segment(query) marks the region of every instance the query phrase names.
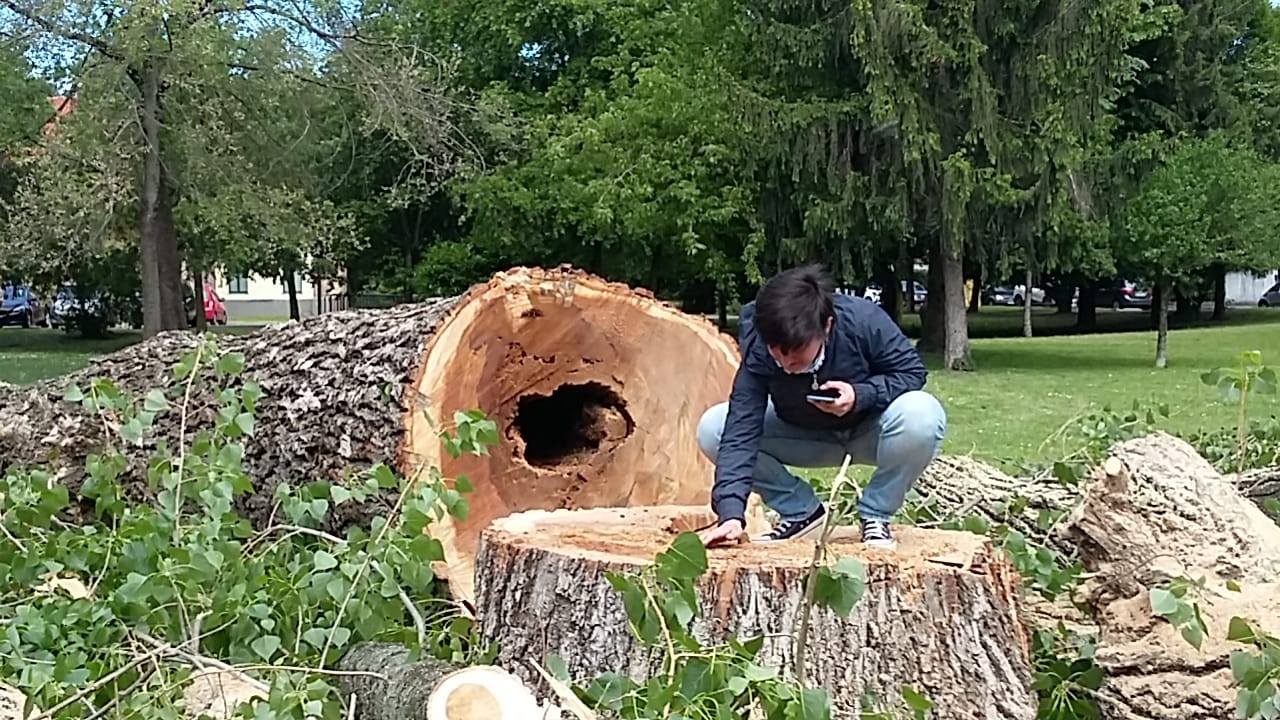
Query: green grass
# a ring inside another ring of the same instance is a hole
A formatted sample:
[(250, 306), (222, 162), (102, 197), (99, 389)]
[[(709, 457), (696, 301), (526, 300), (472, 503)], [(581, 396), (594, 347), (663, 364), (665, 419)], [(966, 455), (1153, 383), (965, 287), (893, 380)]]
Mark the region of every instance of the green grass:
[[(1161, 427), (1176, 433), (1234, 425), (1236, 411), (1199, 380), (1204, 371), (1232, 364), (1237, 352), (1260, 349), (1264, 362), (1280, 367), (1280, 313), (1237, 308), (1226, 322), (1215, 326), (1175, 330), (1170, 337), (1170, 366), (1160, 371), (1154, 368), (1155, 333), (1151, 331), (1053, 337), (976, 339), (972, 343), (977, 372), (953, 373), (932, 369), (928, 388), (940, 398), (949, 415), (949, 432), (943, 452), (974, 455), (992, 461), (1057, 459), (1073, 450), (1059, 432), (1066, 424), (1109, 403), (1116, 410), (1129, 408), (1135, 399), (1147, 404), (1166, 403), (1173, 414)], [(84, 366), (91, 356), (123, 347), (138, 340), (137, 333), (122, 333), (105, 340), (83, 340), (57, 331), (5, 329), (0, 330), (0, 380), (22, 384), (60, 375)], [(1280, 413), (1280, 396), (1265, 396), (1253, 402), (1251, 413), (1257, 417)], [(1018, 314), (999, 309), (984, 310), (991, 324)], [(233, 326), (218, 332), (249, 332), (253, 327)], [(1106, 311), (1098, 315), (1136, 315)]]
[[(1155, 369), (1155, 332), (1125, 333), (1067, 337), (986, 339), (973, 341), (976, 373), (931, 372), (928, 388), (940, 398), (949, 415), (949, 433), (943, 452), (973, 455), (991, 460), (1021, 459), (1048, 460), (1061, 457), (1076, 448), (1066, 446), (1059, 430), (1076, 418), (1109, 404), (1116, 410), (1128, 409), (1135, 399), (1149, 405), (1168, 404), (1171, 414), (1159, 427), (1178, 433), (1235, 425), (1237, 407), (1221, 402), (1214, 389), (1203, 384), (1199, 375), (1214, 368), (1234, 365), (1236, 353), (1260, 349), (1264, 361), (1280, 368), (1280, 313), (1272, 324), (1225, 326), (1174, 331), (1170, 335), (1168, 368)], [(1259, 417), (1280, 412), (1280, 397), (1273, 395), (1251, 400), (1251, 415)]]
[[(74, 333), (69, 334), (60, 330), (7, 328), (0, 328), (0, 381), (16, 384), (29, 384), (63, 375), (83, 368), (92, 357), (116, 351), (140, 341), (142, 333), (135, 331), (116, 331), (101, 339), (85, 339)], [(240, 334), (255, 330), (256, 326), (220, 326), (215, 333)]]

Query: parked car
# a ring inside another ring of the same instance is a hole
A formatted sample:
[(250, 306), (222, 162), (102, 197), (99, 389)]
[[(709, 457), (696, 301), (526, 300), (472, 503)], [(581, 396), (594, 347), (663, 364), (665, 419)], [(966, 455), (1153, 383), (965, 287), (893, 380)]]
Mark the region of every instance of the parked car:
[(7, 284), (3, 289), (3, 300), (0, 306), (0, 326), (15, 325), (25, 328), (36, 326), (47, 326), (49, 322), (47, 307), (40, 299), (37, 293), (28, 286)]
[[(901, 280), (902, 293), (912, 292), (914, 303), (917, 309), (925, 305), (927, 298), (927, 289), (920, 281), (910, 281), (913, 286), (909, 289), (907, 280)], [(882, 288), (876, 283), (867, 284), (863, 297), (878, 304), (882, 304)]]
[[(999, 305), (1022, 306), (1026, 295), (1025, 284), (1015, 284), (1013, 285), (997, 285), (987, 286), (982, 293), (982, 302), (986, 305)], [(1051, 302), (1044, 289), (1032, 286), (1031, 295), (1032, 304), (1041, 305)]]
[(1280, 281), (1269, 288), (1260, 298), (1258, 302), (1258, 307), (1280, 307)]
[(1114, 310), (1132, 308), (1151, 309), (1153, 300), (1152, 295), (1149, 289), (1139, 288), (1134, 282), (1122, 279), (1116, 281), (1110, 285), (1098, 288), (1095, 293), (1095, 306), (1104, 307), (1110, 307)]
[(59, 327), (68, 333), (77, 327), (77, 315), (83, 314), (97, 319), (104, 329), (112, 327), (115, 323), (109, 296), (100, 289), (96, 289), (88, 293), (86, 298), (81, 296), (73, 284), (68, 283), (62, 286), (56, 294), (50, 308), (49, 323), (51, 327)]
[(226, 305), (216, 292), (213, 286), (206, 284), (204, 287), (204, 310), (207, 323), (219, 325), (226, 325), (228, 320), (228, 315)]

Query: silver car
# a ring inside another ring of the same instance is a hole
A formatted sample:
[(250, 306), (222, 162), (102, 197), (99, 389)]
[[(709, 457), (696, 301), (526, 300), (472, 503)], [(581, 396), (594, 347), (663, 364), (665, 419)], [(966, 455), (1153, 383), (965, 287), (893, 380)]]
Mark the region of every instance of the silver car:
[(1280, 307), (1280, 281), (1269, 288), (1261, 297), (1258, 302), (1258, 307)]

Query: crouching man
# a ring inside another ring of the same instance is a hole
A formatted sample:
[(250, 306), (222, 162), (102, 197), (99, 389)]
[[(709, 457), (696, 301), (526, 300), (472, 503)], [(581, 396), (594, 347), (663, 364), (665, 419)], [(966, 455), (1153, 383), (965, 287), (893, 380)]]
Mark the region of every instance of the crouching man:
[(820, 530), (827, 510), (811, 486), (786, 467), (838, 467), (848, 453), (853, 463), (876, 466), (858, 504), (863, 543), (891, 550), (896, 546), (888, 521), (900, 510), (911, 487), (940, 450), (947, 426), (946, 412), (934, 396), (922, 390), (928, 375), (918, 352), (885, 311), (867, 299), (834, 293), (830, 278), (816, 265), (787, 270), (771, 278), (740, 312), (739, 342), (742, 359), (728, 401), (706, 410), (697, 427), (697, 442), (716, 467), (711, 501), (718, 523), (699, 534), (707, 546), (738, 541), (745, 531), (745, 509), (749, 493), (754, 489), (781, 520), (770, 532), (752, 542), (776, 542), (802, 537)]

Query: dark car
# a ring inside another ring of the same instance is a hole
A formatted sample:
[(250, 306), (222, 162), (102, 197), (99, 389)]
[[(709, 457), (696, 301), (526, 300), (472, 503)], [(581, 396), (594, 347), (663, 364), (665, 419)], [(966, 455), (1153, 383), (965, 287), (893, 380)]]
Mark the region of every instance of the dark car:
[(26, 328), (34, 326), (48, 326), (48, 314), (47, 309), (36, 292), (26, 285), (4, 285), (3, 292), (3, 300), (0, 306), (0, 326), (7, 326), (14, 325)]

